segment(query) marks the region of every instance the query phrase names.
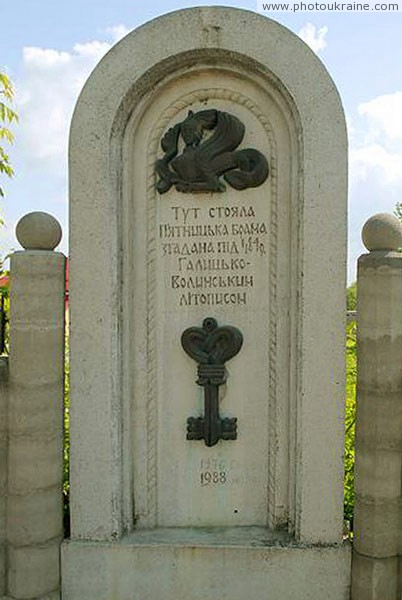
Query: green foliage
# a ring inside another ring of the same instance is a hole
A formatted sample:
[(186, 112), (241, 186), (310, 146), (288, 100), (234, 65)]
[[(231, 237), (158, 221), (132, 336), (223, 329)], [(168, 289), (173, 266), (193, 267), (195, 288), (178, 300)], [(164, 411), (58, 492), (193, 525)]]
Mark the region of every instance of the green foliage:
[[(346, 339), (346, 403), (345, 426), (345, 459), (344, 508), (344, 517), (349, 526), (350, 530), (353, 530), (354, 490), (354, 463), (355, 441), (356, 399), (357, 361), (356, 334), (356, 321), (352, 321), (347, 324)], [(353, 282), (347, 289), (347, 310), (351, 311), (355, 311), (357, 307), (357, 283)]]
[(395, 206), (394, 213), (394, 214), (402, 223), (402, 202), (397, 202)]
[(357, 284), (358, 283), (354, 282), (347, 289), (347, 310), (351, 311), (355, 311), (357, 306)]
[(345, 430), (345, 472), (344, 495), (344, 516), (349, 525), (351, 530), (353, 529), (354, 489), (354, 470), (355, 436), (356, 402), (357, 355), (356, 350), (356, 322), (354, 321), (347, 324), (346, 355), (346, 407)]
[[(8, 77), (4, 73), (0, 72), (0, 144), (5, 143), (12, 144), (14, 140), (13, 134), (8, 125), (18, 121), (18, 115), (11, 107), (14, 97), (14, 89)], [(3, 145), (0, 145), (0, 176), (5, 175), (9, 177), (12, 177), (14, 173), (10, 163), (9, 157)], [(0, 197), (4, 196), (4, 190), (0, 185)]]

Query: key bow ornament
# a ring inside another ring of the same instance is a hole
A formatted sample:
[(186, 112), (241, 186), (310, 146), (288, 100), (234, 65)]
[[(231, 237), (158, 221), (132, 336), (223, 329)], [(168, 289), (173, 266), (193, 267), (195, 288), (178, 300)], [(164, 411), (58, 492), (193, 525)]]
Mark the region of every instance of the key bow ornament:
[(225, 366), (225, 362), (237, 355), (242, 346), (243, 336), (238, 328), (231, 326), (218, 327), (217, 321), (211, 317), (204, 319), (202, 327), (190, 327), (183, 332), (181, 339), (183, 349), (190, 357), (198, 363), (198, 378), (196, 383), (204, 388), (204, 417), (188, 417), (187, 422), (187, 440), (199, 440), (204, 439), (206, 445), (210, 447), (216, 444), (220, 439), (227, 440), (233, 440), (237, 438), (237, 418), (221, 418), (219, 414), (219, 386), (225, 383), (227, 375)]

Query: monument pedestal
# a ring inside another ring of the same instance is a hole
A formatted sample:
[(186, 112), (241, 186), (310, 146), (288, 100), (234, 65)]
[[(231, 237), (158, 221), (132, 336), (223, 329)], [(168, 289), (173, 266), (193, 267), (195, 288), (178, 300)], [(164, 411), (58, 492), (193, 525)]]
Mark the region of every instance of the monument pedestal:
[(309, 546), (292, 542), (286, 533), (273, 533), (264, 528), (252, 527), (229, 528), (170, 528), (140, 531), (113, 542), (70, 541), (63, 544), (64, 577), (63, 582), (63, 600), (75, 600), (79, 598), (87, 600), (175, 600), (187, 598), (193, 600), (267, 600), (308, 600), (312, 599), (345, 600), (349, 599), (350, 575), (350, 544), (327, 546)]

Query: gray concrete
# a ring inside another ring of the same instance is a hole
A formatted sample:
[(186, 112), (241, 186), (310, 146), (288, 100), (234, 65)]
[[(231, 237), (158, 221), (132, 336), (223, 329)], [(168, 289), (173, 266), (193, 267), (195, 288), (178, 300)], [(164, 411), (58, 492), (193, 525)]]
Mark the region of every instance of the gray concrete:
[(16, 235), (19, 242), (25, 250), (54, 250), (61, 240), (62, 236), (62, 230), (60, 225), (54, 217), (44, 212), (37, 211), (28, 214), (21, 218), (18, 223), (16, 229)]
[(358, 333), (358, 364), (355, 481), (356, 500), (354, 526), (354, 550), (352, 580), (352, 600), (400, 600), (400, 588), (398, 584), (398, 556), (401, 552), (402, 522), (401, 476), (402, 470), (402, 390), (401, 367), (402, 345), (402, 255), (396, 251), (402, 244), (402, 228), (396, 216), (379, 214), (371, 218), (365, 225), (363, 239), (370, 252), (360, 257), (358, 264), (358, 305), (357, 309)]
[(63, 600), (181, 600), (187, 598), (194, 600), (243, 600), (247, 598), (277, 600), (349, 600), (350, 549), (348, 544), (318, 547), (293, 544), (280, 535), (276, 537), (269, 534), (265, 528), (234, 528), (227, 531), (218, 529), (182, 530), (173, 528), (169, 530), (157, 530), (132, 534), (116, 542), (102, 542), (68, 541), (63, 544), (62, 557), (65, 568), (63, 572)]
[(6, 576), (6, 508), (7, 486), (7, 468), (8, 446), (8, 422), (7, 418), (8, 402), (8, 357), (1, 357), (0, 360), (0, 597), (6, 593), (6, 585), (7, 587)]
[[(59, 550), (62, 537), (63, 411), (64, 363), (65, 257), (61, 254), (44, 249), (15, 252), (11, 258), (10, 270), (11, 274), (9, 386), (10, 393), (8, 420), (9, 446), (8, 450), (7, 515), (8, 597), (14, 600), (60, 598), (60, 565)], [(52, 247), (55, 240), (53, 219), (40, 218), (45, 225), (36, 246)], [(33, 232), (29, 230), (30, 219), (28, 215), (25, 219), (25, 238), (37, 236), (36, 218), (32, 217)]]

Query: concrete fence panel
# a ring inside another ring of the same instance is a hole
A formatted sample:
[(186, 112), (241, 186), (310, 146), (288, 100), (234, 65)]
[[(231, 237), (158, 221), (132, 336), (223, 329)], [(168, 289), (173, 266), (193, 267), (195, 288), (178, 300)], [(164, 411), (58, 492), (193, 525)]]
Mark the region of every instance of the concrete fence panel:
[(357, 310), (358, 332), (358, 364), (355, 481), (356, 503), (355, 507), (352, 585), (352, 600), (400, 600), (401, 594), (398, 571), (398, 562), (401, 551), (402, 523), (401, 516), (402, 428), (402, 256), (398, 250), (402, 245), (402, 227), (397, 218), (390, 215), (380, 214), (370, 218), (363, 229), (363, 240), (370, 253), (360, 256), (358, 264), (358, 305)]
[(60, 597), (60, 567), (59, 548), (63, 534), (62, 500), (64, 332), (65, 256), (52, 250), (60, 242), (61, 230), (56, 220), (44, 213), (30, 213), (17, 224), (17, 236), (24, 250), (15, 252), (11, 258), (10, 342), (9, 377), (7, 498), (7, 598), (18, 600), (26, 599), (55, 600)]

